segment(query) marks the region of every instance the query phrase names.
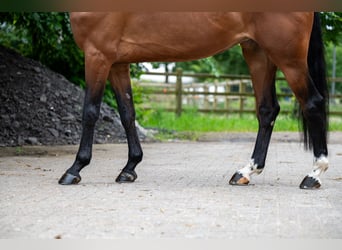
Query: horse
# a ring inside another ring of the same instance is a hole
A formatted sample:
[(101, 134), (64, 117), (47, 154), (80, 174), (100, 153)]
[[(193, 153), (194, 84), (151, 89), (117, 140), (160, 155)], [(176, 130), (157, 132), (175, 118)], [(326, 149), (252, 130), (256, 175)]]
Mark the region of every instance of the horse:
[(82, 119), (82, 133), (78, 151), (74, 162), (59, 180), (59, 184), (65, 185), (78, 184), (81, 180), (80, 171), (91, 161), (94, 130), (95, 124), (99, 116), (99, 112), (106, 81), (109, 80), (117, 102), (119, 115), (126, 134), (128, 147), (128, 161), (116, 179), (117, 183), (132, 183), (138, 178), (135, 169), (138, 163), (142, 161), (143, 153), (135, 125), (135, 114), (130, 77), (130, 64), (142, 62), (172, 62), (193, 60), (207, 57), (224, 51), (235, 45), (240, 44), (244, 58), (248, 66), (252, 81), (256, 105), (256, 114), (259, 125), (253, 153), (245, 166), (235, 172), (229, 181), (231, 185), (244, 186), (249, 184), (253, 174), (259, 174), (263, 171), (272, 132), (280, 107), (276, 97), (275, 84), (276, 71), (281, 69), (300, 106), (303, 128), (305, 149), (313, 150), (313, 170), (305, 176), (299, 187), (303, 189), (318, 189), (321, 185), (320, 175), (328, 169), (327, 131), (328, 123), (328, 95), (325, 71), (324, 53), (319, 14), (312, 12), (285, 13), (265, 12), (241, 12), (194, 12), (169, 12), (129, 13), (123, 12), (101, 13), (77, 13), (70, 13), (70, 22), (75, 42), (85, 54), (85, 77), (86, 85)]

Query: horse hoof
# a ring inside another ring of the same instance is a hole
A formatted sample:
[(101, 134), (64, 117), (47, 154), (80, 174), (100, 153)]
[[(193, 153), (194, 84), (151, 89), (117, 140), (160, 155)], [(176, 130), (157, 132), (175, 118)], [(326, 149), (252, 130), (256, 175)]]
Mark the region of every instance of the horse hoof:
[(242, 175), (241, 173), (237, 172), (232, 176), (232, 177), (229, 182), (230, 185), (232, 185), (245, 186), (249, 184), (249, 179)]
[(320, 188), (321, 184), (319, 179), (309, 176), (306, 176), (301, 183), (299, 187), (301, 188), (299, 189), (316, 189)]
[(137, 173), (136, 175), (135, 171), (122, 171), (116, 179), (116, 182), (119, 183), (129, 183), (134, 182), (137, 178)]
[(81, 181), (81, 177), (80, 176), (76, 176), (72, 174), (66, 172), (60, 179), (58, 183), (62, 185), (68, 185), (77, 184)]

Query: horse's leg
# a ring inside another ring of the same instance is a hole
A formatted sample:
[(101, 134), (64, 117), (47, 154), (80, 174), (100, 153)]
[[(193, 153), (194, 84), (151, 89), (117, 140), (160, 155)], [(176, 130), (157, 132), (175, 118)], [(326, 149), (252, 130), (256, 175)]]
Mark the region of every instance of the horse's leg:
[(115, 181), (119, 183), (130, 182), (134, 182), (137, 177), (135, 170), (136, 165), (142, 160), (143, 154), (137, 133), (135, 123), (135, 111), (133, 101), (132, 91), (131, 87), (129, 71), (129, 64), (114, 64), (111, 69), (109, 74), (109, 78), (116, 97), (119, 112), (122, 124), (125, 130), (129, 149), (128, 160), (126, 165), (121, 172)]
[(85, 54), (86, 89), (83, 108), (82, 125), (82, 132), (80, 146), (75, 160), (73, 164), (59, 180), (59, 184), (66, 185), (79, 183), (81, 180), (80, 172), (84, 167), (90, 163), (92, 152), (94, 130), (95, 124), (99, 116), (100, 109), (105, 83), (109, 72), (110, 64), (100, 52), (92, 55)]
[[(328, 169), (328, 161), (327, 157), (328, 153), (327, 146), (327, 123), (326, 102), (324, 90), (319, 90), (325, 86), (324, 79), (313, 81), (309, 72), (306, 57), (300, 55), (302, 53), (289, 52), (285, 54), (278, 53), (272, 57), (278, 66), (283, 72), (289, 85), (300, 104), (305, 125), (304, 130), (307, 130), (309, 139), (309, 147), (313, 146), (314, 162), (313, 170), (303, 179), (300, 185), (300, 188), (305, 189), (313, 189), (321, 187), (320, 175)], [(312, 74), (319, 74), (322, 72), (318, 70)], [(296, 51), (302, 51), (305, 49), (301, 48)], [(317, 64), (319, 60), (313, 62), (313, 64)]]
[(328, 153), (327, 146), (327, 114), (326, 110), (327, 92), (324, 61), (324, 48), (321, 36), (319, 18), (319, 14), (315, 12), (313, 27), (311, 18), (309, 14), (298, 14), (292, 18), (288, 19), (286, 23), (292, 25), (283, 25), (282, 32), (274, 28), (272, 22), (262, 22), (255, 26), (256, 31), (255, 35), (258, 45), (262, 48), (273, 63), (283, 72), (288, 83), (300, 104), (304, 120), (304, 140), (308, 137), (309, 141), (308, 145), (313, 147), (314, 159), (314, 167), (311, 173), (306, 176), (300, 185), (300, 188), (307, 189), (312, 189), (320, 187), (321, 183), (319, 177), (328, 167), (328, 161), (327, 157)]
[(296, 68), (285, 68), (283, 71), (288, 80), (289, 84), (298, 100), (299, 101), (309, 136), (309, 143), (312, 144), (314, 157), (314, 164), (313, 169), (303, 180), (300, 185), (300, 189), (313, 189), (321, 187), (320, 175), (328, 169), (328, 161), (327, 157), (328, 153), (327, 146), (326, 129), (326, 120), (325, 101), (322, 95), (318, 91), (308, 72), (304, 73)]
[[(319, 14), (315, 12), (311, 34), (306, 31), (305, 26), (298, 26), (302, 28), (301, 32), (297, 32), (297, 38), (291, 40), (281, 39), (287, 41), (286, 46), (280, 46), (277, 48), (268, 44), (270, 40), (265, 40), (263, 43), (270, 48), (269, 53), (275, 63), (283, 72), (292, 90), (300, 104), (303, 116), (304, 134), (304, 142), (313, 148), (314, 160), (313, 170), (304, 178), (300, 185), (301, 189), (313, 189), (321, 187), (320, 175), (328, 169), (327, 129), (327, 108), (326, 110), (328, 92), (325, 72), (324, 53), (324, 47), (321, 34), (321, 27), (319, 19)], [(309, 44), (303, 43), (310, 36)]]
[(255, 173), (260, 174), (264, 167), (268, 148), (274, 124), (280, 108), (276, 98), (275, 89), (275, 79), (276, 67), (269, 59), (260, 47), (253, 41), (249, 41), (242, 44), (243, 54), (248, 65), (252, 79), (254, 91), (256, 99), (256, 109), (259, 125), (257, 137), (253, 153), (250, 162), (243, 168), (237, 171), (232, 177), (229, 182), (232, 185), (247, 185), (250, 180), (250, 176)]
[(325, 66), (324, 53), (324, 46), (322, 38), (320, 20), (318, 12), (315, 12), (313, 25), (309, 43), (307, 63), (308, 65), (308, 69), (304, 83), (306, 83), (306, 94), (300, 96), (301, 92), (296, 94), (301, 104), (304, 121), (305, 142), (309, 144), (309, 147), (313, 145), (314, 161), (314, 165), (313, 169), (303, 180), (300, 185), (300, 188), (305, 189), (313, 189), (321, 187), (321, 183), (319, 176), (328, 169), (329, 162), (327, 158), (328, 154), (327, 143), (327, 119), (328, 91)]
[[(311, 173), (306, 176), (300, 185), (300, 188), (309, 189), (319, 188), (321, 184), (319, 178), (320, 174), (328, 169), (327, 150), (327, 140), (326, 136), (327, 128), (327, 115), (325, 107), (326, 103), (326, 80), (325, 78), (323, 45), (320, 32), (319, 17), (317, 12), (314, 18), (314, 25), (312, 26), (310, 15), (306, 14), (305, 15), (299, 14), (287, 20), (287, 23), (292, 25), (283, 25), (282, 32), (274, 28), (272, 22), (262, 22), (255, 26), (255, 37), (259, 46), (264, 50), (268, 57), (284, 74), (288, 83), (299, 102), (302, 110), (304, 120), (305, 140), (306, 138), (306, 131), (308, 132), (309, 146), (312, 145), (315, 159), (314, 168)], [(254, 168), (254, 164), (250, 164), (253, 166), (247, 166), (246, 171), (252, 171)], [(260, 21), (264, 21), (261, 17)], [(309, 44), (305, 41), (310, 41)]]

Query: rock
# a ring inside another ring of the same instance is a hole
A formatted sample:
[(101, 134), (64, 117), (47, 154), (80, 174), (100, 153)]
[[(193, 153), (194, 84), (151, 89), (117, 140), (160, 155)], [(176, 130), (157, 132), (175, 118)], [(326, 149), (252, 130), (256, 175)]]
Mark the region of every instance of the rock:
[(24, 141), (27, 143), (33, 145), (37, 145), (38, 143), (38, 139), (35, 137), (29, 137)]
[(20, 128), (20, 123), (18, 121), (14, 121), (13, 124), (13, 128), (18, 129)]
[(48, 130), (54, 137), (58, 137), (59, 136), (59, 132), (55, 129), (51, 128), (48, 128)]
[(107, 115), (106, 114), (103, 118), (104, 121), (109, 122), (113, 122), (114, 121), (113, 118)]
[(40, 73), (41, 71), (42, 70), (38, 67), (33, 67), (33, 69), (36, 73)]
[(0, 116), (1, 123), (4, 125), (5, 125), (9, 126), (10, 124), (10, 116), (6, 114), (4, 114)]
[(46, 102), (47, 100), (47, 98), (45, 94), (42, 94), (40, 97), (40, 101), (42, 102)]
[(63, 117), (60, 119), (63, 121), (71, 121), (75, 120), (75, 116), (69, 113), (70, 114), (66, 114), (68, 115)]
[(68, 137), (70, 137), (72, 133), (70, 129), (65, 130), (65, 133), (64, 134)]

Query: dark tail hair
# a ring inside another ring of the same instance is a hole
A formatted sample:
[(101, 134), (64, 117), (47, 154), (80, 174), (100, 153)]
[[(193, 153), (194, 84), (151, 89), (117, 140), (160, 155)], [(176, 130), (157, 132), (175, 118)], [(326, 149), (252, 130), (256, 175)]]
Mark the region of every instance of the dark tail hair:
[[(327, 130), (328, 124), (328, 110), (329, 98), (327, 82), (326, 75), (326, 68), (324, 54), (324, 44), (323, 44), (321, 27), (320, 16), (318, 12), (314, 12), (314, 18), (313, 25), (309, 45), (308, 56), (307, 60), (309, 69), (309, 73), (316, 89), (324, 99), (324, 104), (325, 106), (322, 111), (324, 112), (323, 116), (325, 120), (324, 123), (326, 125), (325, 130)], [(309, 135), (308, 127), (306, 121), (304, 117), (302, 117), (303, 125), (304, 139), (304, 143), (306, 150), (307, 148), (312, 149), (312, 143), (311, 139)]]

